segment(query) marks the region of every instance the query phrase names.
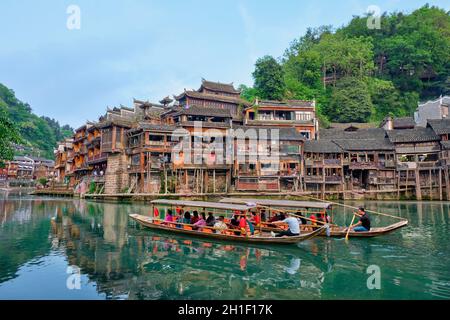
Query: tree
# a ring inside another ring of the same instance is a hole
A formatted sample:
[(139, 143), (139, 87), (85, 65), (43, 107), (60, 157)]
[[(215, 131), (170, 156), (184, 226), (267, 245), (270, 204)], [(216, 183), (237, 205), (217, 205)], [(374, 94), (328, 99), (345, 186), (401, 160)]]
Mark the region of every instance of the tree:
[(324, 110), (325, 113), (331, 120), (339, 122), (367, 122), (371, 115), (373, 107), (369, 90), (367, 84), (359, 79), (354, 77), (346, 77), (348, 78), (341, 79), (333, 90), (330, 103)]
[(252, 75), (254, 79), (254, 87), (257, 91), (259, 96), (263, 99), (274, 100), (282, 100), (284, 96), (285, 90), (284, 76), (282, 67), (273, 57), (269, 56), (265, 56), (257, 60), (255, 66), (255, 70)]
[(0, 85), (0, 108), (12, 122), (16, 124), (17, 129), (23, 139), (22, 143), (26, 149), (23, 153), (45, 157), (49, 158), (53, 157), (53, 151), (56, 146), (57, 141), (61, 140), (71, 135), (74, 130), (67, 126), (63, 131), (56, 120), (45, 117), (39, 117), (31, 112), (30, 106), (16, 98), (14, 91), (1, 84)]
[(247, 101), (252, 103), (258, 96), (258, 92), (255, 88), (246, 86), (247, 85), (242, 84), (237, 88), (240, 90), (241, 94), (240, 93), (241, 98)]
[(0, 166), (3, 165), (4, 161), (8, 160), (12, 160), (14, 153), (14, 148), (13, 144), (18, 144), (21, 142), (20, 135), (16, 126), (8, 117), (4, 111), (0, 110)]

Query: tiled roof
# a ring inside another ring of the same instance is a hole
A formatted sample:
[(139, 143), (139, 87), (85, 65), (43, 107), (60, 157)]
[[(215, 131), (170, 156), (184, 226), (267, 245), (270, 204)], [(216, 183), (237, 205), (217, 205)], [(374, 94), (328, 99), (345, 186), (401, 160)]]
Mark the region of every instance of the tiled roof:
[(122, 119), (110, 119), (112, 120), (108, 120), (100, 122), (98, 125), (99, 128), (105, 128), (113, 125), (121, 127), (130, 128), (133, 126), (133, 121), (126, 119), (128, 120)]
[(428, 120), (428, 124), (433, 130), (437, 135), (450, 134), (450, 119), (442, 119), (440, 120)]
[(188, 106), (190, 107), (175, 107), (170, 111), (172, 111), (174, 116), (179, 115), (200, 115), (212, 117), (220, 117), (233, 118), (229, 109), (216, 108), (208, 107), (203, 107), (192, 105)]
[(386, 151), (395, 150), (394, 145), (387, 139), (343, 139), (333, 141), (343, 149), (347, 151)]
[(276, 100), (262, 100), (258, 101), (258, 106), (261, 107), (293, 107), (291, 108), (298, 107), (307, 107), (311, 108), (314, 107), (314, 101), (298, 100), (274, 101)]
[(393, 121), (393, 128), (395, 129), (410, 128), (414, 128), (415, 126), (416, 125), (414, 120), (413, 117), (400, 117), (398, 118), (394, 118)]
[(141, 123), (140, 123), (137, 129), (149, 130), (160, 131), (170, 132), (176, 130), (177, 128), (176, 126), (160, 124)]
[(306, 152), (319, 153), (339, 153), (343, 152), (342, 148), (337, 145), (336, 143), (330, 140), (313, 140), (309, 141), (305, 141), (304, 147), (304, 151)]
[(377, 127), (376, 124), (372, 123), (359, 123), (355, 122), (347, 123), (340, 123), (334, 122), (330, 124), (330, 129), (337, 129), (341, 130), (350, 129), (362, 129), (375, 128)]
[(239, 104), (246, 105), (250, 105), (250, 103), (238, 97), (230, 96), (215, 94), (208, 94), (202, 93), (195, 91), (186, 91), (181, 94), (173, 97), (178, 101), (182, 99), (186, 96), (191, 97), (189, 98), (201, 99), (211, 101), (217, 101), (236, 104), (239, 105)]
[(202, 87), (214, 91), (218, 91), (222, 92), (239, 94), (241, 92), (234, 88), (233, 83), (229, 84), (222, 83), (218, 82), (214, 82), (203, 79), (202, 80)]
[(450, 150), (450, 141), (441, 141), (441, 145), (443, 150)]
[(436, 141), (440, 140), (438, 136), (434, 133), (432, 129), (428, 128), (417, 127), (413, 129), (392, 130), (388, 130), (387, 133), (389, 140), (393, 143), (406, 143), (421, 142)]

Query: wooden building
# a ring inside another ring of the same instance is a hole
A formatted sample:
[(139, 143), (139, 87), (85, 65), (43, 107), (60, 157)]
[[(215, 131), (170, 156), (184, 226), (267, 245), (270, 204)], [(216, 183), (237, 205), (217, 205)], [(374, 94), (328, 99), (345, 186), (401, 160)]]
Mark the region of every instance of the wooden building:
[(212, 82), (203, 79), (201, 86), (198, 90), (186, 90), (182, 93), (174, 97), (180, 106), (186, 108), (193, 106), (208, 108), (221, 109), (229, 110), (232, 116), (234, 121), (238, 122), (242, 121), (242, 110), (251, 104), (240, 98), (240, 91), (236, 90), (232, 84), (226, 84), (218, 82)]
[[(294, 128), (284, 128), (243, 126), (239, 128), (234, 128), (234, 158), (233, 178), (235, 191), (268, 191), (272, 192), (291, 191), (302, 191), (301, 177), (303, 173), (302, 158), (302, 154), (304, 139)], [(237, 133), (241, 130), (240, 134)]]
[(129, 158), (128, 172), (129, 176), (129, 192), (140, 193), (166, 193), (173, 190), (171, 185), (170, 187), (173, 166), (171, 156), (173, 144), (172, 135), (173, 131), (178, 128), (174, 126), (144, 122), (136, 127), (127, 131), (127, 154)]
[(173, 134), (172, 140), (176, 138), (176, 143), (179, 147), (174, 149), (171, 156), (175, 192), (215, 193), (228, 191), (231, 184), (231, 161), (227, 160), (227, 151), (231, 150), (227, 143), (227, 134), (232, 125), (233, 116), (230, 110), (226, 108), (215, 108), (192, 105), (188, 107), (173, 107), (161, 116), (163, 124), (174, 126), (178, 129)]
[[(60, 183), (69, 184), (68, 178), (66, 178), (66, 174), (72, 171), (71, 167), (71, 162), (68, 162), (70, 153), (73, 149), (73, 138), (68, 138), (63, 141), (59, 142), (57, 148), (54, 152), (55, 156), (55, 174), (56, 182)], [(71, 161), (73, 161), (73, 157), (72, 159)]]
[(394, 147), (385, 136), (385, 130), (376, 128), (359, 129), (352, 127), (345, 130), (333, 129), (322, 130), (320, 141), (312, 141), (305, 144), (305, 181), (306, 189), (321, 192), (351, 191), (356, 193), (364, 191), (395, 190), (396, 183), (395, 166), (395, 154)]
[(328, 191), (345, 191), (344, 168), (344, 150), (338, 145), (331, 140), (327, 140), (317, 140), (305, 141), (304, 150), (304, 165), (305, 167), (303, 180), (306, 191), (314, 191), (324, 193)]
[[(441, 179), (445, 189), (446, 199), (450, 201), (450, 137), (450, 119), (446, 119), (434, 120), (428, 120), (427, 127), (432, 129), (435, 134), (439, 136), (440, 139), (441, 151), (439, 154), (439, 159), (440, 165), (442, 170)], [(440, 194), (443, 192), (440, 190)]]
[(388, 137), (390, 141), (395, 147), (396, 157), (397, 163), (396, 167), (398, 179), (398, 185), (399, 189), (406, 189), (406, 195), (410, 189), (414, 193), (417, 199), (421, 201), (423, 194), (432, 199), (437, 197), (436, 190), (442, 189), (441, 171), (441, 167), (439, 163), (439, 154), (441, 149), (439, 136), (430, 128), (417, 127), (413, 129), (393, 130), (386, 131)]

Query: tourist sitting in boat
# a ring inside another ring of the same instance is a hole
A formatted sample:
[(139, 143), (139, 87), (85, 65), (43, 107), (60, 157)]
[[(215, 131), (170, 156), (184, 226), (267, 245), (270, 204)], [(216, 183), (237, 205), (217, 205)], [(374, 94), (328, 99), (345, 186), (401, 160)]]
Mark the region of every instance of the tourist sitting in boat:
[(201, 231), (202, 230), (201, 226), (202, 227), (206, 226), (206, 219), (205, 214), (206, 213), (202, 212), (200, 218), (197, 222), (193, 224), (193, 230), (197, 230)]
[(172, 210), (170, 209), (168, 209), (167, 212), (166, 217), (165, 215), (165, 220), (163, 221), (168, 222), (173, 222)]
[(260, 212), (260, 217), (262, 222), (265, 222), (266, 220), (266, 213), (264, 209), (263, 208)]
[(214, 217), (212, 212), (209, 212), (208, 214), (208, 218), (206, 220), (206, 225), (212, 227), (213, 227), (216, 221), (215, 217)]
[(365, 211), (364, 207), (360, 207), (357, 213), (354, 214), (361, 218), (360, 219), (359, 222), (349, 227), (354, 230), (352, 231), (359, 232), (365, 232), (370, 231), (371, 225), (371, 220), (369, 216)]
[(253, 223), (256, 228), (259, 228), (261, 224), (261, 219), (259, 215), (255, 212), (252, 212), (251, 222)]
[(247, 220), (245, 216), (243, 215), (242, 215), (239, 220), (239, 226), (241, 233), (242, 236), (248, 236), (250, 232), (249, 223), (247, 223)]
[(278, 214), (274, 214), (276, 215), (274, 216), (271, 218), (270, 218), (268, 222), (272, 222), (284, 220), (286, 218), (284, 214), (282, 213)]
[(183, 216), (182, 211), (177, 211), (177, 216), (174, 220), (178, 223), (181, 223), (176, 225), (177, 228), (182, 228), (182, 225), (180, 224), (184, 223), (184, 219)]
[[(235, 229), (239, 229), (239, 221), (240, 219), (238, 215), (234, 215), (232, 219), (230, 221), (230, 228)], [(236, 235), (240, 235), (240, 231), (234, 231), (235, 236)]]
[(288, 217), (281, 221), (276, 221), (272, 223), (275, 224), (280, 224), (285, 223), (289, 226), (287, 230), (278, 232), (278, 235), (273, 232), (271, 232), (272, 236), (276, 237), (289, 236), (299, 236), (300, 234), (300, 224), (298, 219), (294, 217), (290, 216), (288, 216)]
[(309, 218), (311, 223), (312, 229), (313, 230), (317, 230), (315, 229), (319, 228), (318, 222), (319, 220), (317, 216), (313, 213), (312, 213)]
[(230, 224), (235, 227), (239, 227), (239, 219), (240, 219), (238, 215), (234, 215), (232, 219), (230, 220)]
[(307, 221), (300, 211), (299, 211), (295, 214), (300, 218), (301, 222), (302, 225), (306, 225), (307, 223)]
[(215, 222), (214, 227), (216, 229), (216, 233), (222, 233), (226, 230), (228, 229), (228, 228), (225, 222), (224, 223), (225, 218), (224, 216), (220, 216), (218, 220), (218, 221)]
[(190, 224), (194, 224), (199, 221), (199, 216), (197, 211), (193, 211), (193, 216), (191, 217)]

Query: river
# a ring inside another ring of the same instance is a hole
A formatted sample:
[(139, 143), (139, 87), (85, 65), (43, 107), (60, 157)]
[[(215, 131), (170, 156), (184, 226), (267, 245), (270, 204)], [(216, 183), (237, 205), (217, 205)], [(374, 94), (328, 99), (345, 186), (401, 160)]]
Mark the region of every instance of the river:
[[(316, 238), (293, 246), (249, 246), (231, 243), (213, 242), (142, 229), (127, 217), (131, 213), (150, 214), (148, 205), (141, 204), (105, 203), (59, 198), (37, 198), (25, 195), (0, 193), (0, 299), (242, 299), (450, 299), (450, 202), (354, 202), (348, 204), (363, 205), (368, 209), (406, 217), (409, 221), (409, 226), (389, 235), (370, 239), (351, 239), (347, 242), (342, 239)], [(350, 209), (335, 208), (335, 222), (349, 224), (351, 217)], [(372, 215), (373, 226), (393, 223), (393, 219)]]

